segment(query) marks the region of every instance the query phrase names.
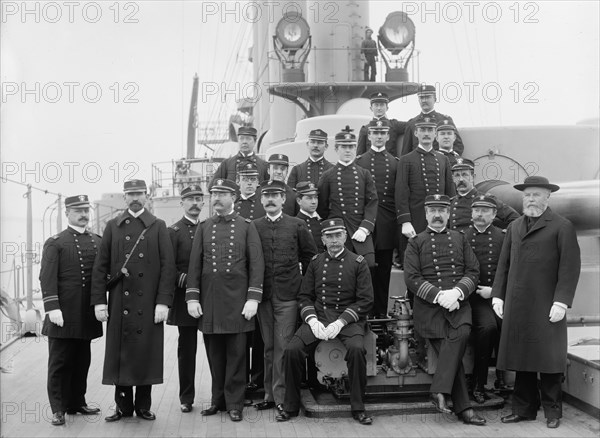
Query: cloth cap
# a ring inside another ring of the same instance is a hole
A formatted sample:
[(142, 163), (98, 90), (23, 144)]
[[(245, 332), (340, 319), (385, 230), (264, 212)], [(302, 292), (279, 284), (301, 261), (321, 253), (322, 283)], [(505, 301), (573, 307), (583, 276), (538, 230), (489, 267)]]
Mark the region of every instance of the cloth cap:
[(302, 181), (297, 183), (295, 190), (298, 194), (304, 195), (309, 194), (318, 194), (318, 189), (316, 185), (314, 183), (306, 181)]
[(144, 180), (140, 180), (134, 179), (136, 180), (132, 180), (126, 181), (124, 183), (124, 193), (137, 192), (147, 192), (147, 188), (146, 184)]
[(425, 206), (439, 206), (448, 207), (450, 204), (450, 199), (447, 195), (441, 194), (433, 194), (435, 195), (430, 195), (426, 196), (425, 201)]
[(321, 222), (321, 234), (328, 234), (337, 232), (345, 230), (343, 219), (339, 218), (331, 218)]
[(238, 185), (234, 181), (227, 179), (215, 179), (209, 188), (209, 192), (228, 192), (236, 194), (239, 190)]
[(497, 202), (495, 198), (489, 195), (480, 195), (476, 197), (475, 197), (471, 205), (472, 208), (478, 207), (482, 207), (497, 208)]
[(260, 184), (261, 192), (268, 193), (286, 193), (286, 185), (284, 182), (277, 180), (267, 180), (269, 181), (264, 181)]
[(238, 130), (237, 134), (238, 136), (245, 135), (252, 136), (256, 138), (257, 136), (257, 131), (255, 128), (248, 126), (241, 126)]
[(181, 190), (181, 198), (184, 199), (188, 197), (199, 196), (203, 196), (204, 194), (200, 185), (190, 185)]
[(287, 155), (281, 154), (274, 154), (269, 157), (268, 162), (270, 164), (280, 164), (284, 165), (289, 166), (289, 159)]
[(72, 196), (65, 198), (65, 206), (66, 208), (75, 207), (89, 207), (90, 205), (89, 200), (87, 195), (75, 195), (77, 196)]

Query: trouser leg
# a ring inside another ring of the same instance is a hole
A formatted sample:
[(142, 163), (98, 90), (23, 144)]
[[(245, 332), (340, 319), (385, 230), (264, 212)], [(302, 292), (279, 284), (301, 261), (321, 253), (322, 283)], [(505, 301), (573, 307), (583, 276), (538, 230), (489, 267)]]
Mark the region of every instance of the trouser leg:
[(544, 410), (545, 417), (549, 419), (552, 418), (562, 418), (562, 390), (561, 385), (564, 377), (562, 373), (540, 373), (540, 381), (541, 403)]
[(181, 404), (193, 404), (195, 397), (195, 380), (196, 364), (197, 342), (198, 330), (196, 326), (178, 326), (179, 334), (177, 351), (178, 355), (179, 389), (179, 399)]
[(215, 334), (203, 334), (204, 342), (211, 375), (211, 404), (221, 408), (226, 408), (225, 392), (224, 391), (226, 375), (226, 344), (225, 335)]
[(245, 391), (245, 376), (244, 376), (246, 357), (245, 351), (247, 337), (247, 333), (236, 333), (232, 334), (222, 335), (225, 346), (225, 363), (220, 366), (225, 369), (224, 393), (227, 410), (242, 410), (243, 406)]
[(537, 373), (531, 372), (518, 371), (516, 372), (514, 389), (512, 399), (512, 412), (515, 414), (526, 417), (535, 418), (540, 405), (540, 397), (537, 385)]
[(151, 393), (152, 385), (138, 385), (135, 389), (135, 402), (134, 404), (136, 413), (142, 410), (150, 410), (151, 406)]

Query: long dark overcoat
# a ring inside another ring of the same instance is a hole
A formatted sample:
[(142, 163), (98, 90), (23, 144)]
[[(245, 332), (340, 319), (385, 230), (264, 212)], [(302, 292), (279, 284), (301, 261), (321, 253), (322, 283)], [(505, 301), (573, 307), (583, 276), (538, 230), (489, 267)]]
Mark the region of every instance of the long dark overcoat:
[(165, 222), (157, 218), (146, 210), (136, 219), (126, 211), (107, 223), (100, 248), (94, 266), (91, 305), (107, 303), (106, 282), (106, 275), (116, 276), (127, 256), (144, 227), (149, 229), (133, 252), (127, 267), (130, 274), (108, 293), (108, 303), (109, 319), (107, 324), (106, 347), (102, 383), (127, 386), (150, 385), (163, 382), (163, 344), (164, 338), (163, 323), (154, 324), (154, 314), (156, 304), (172, 305), (176, 271), (172, 246)]
[(580, 272), (580, 253), (575, 230), (570, 221), (554, 213), (548, 207), (528, 233), (526, 226), (527, 217), (523, 216), (511, 223), (508, 228), (501, 253), (492, 291), (492, 296), (504, 299), (504, 312), (497, 367), (501, 369), (549, 373), (561, 373), (565, 371), (567, 352), (567, 329), (566, 318), (553, 324), (549, 320), (550, 309), (555, 301), (571, 306), (574, 296)]

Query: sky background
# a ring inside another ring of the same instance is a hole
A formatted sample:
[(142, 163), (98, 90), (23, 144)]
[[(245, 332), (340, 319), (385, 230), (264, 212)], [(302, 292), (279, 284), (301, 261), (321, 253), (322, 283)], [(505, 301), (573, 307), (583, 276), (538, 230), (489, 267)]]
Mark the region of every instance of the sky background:
[[(237, 12), (223, 16), (220, 9), (225, 6), (236, 12), (235, 2), (203, 2), (200, 1), (77, 2), (72, 10), (62, 2), (2, 2), (0, 41), (2, 100), (0, 113), (2, 176), (56, 193), (73, 194), (87, 193), (91, 199), (99, 199), (102, 193), (121, 191), (125, 178), (151, 179), (151, 162), (168, 161), (185, 156), (187, 124), (193, 74), (198, 73), (201, 85), (252, 81), (248, 75), (252, 68), (245, 59), (252, 44), (244, 3), (238, 3)], [(579, 120), (599, 117), (599, 2), (370, 2), (370, 25), (377, 30), (389, 12), (404, 9), (416, 25), (416, 48), (419, 50), (419, 81), (438, 84), (439, 103), (435, 106), (441, 112), (451, 114), (459, 127), (576, 124)], [(12, 263), (12, 248), (24, 246), (26, 199), (23, 197), (26, 187), (11, 182), (0, 181), (2, 221), (2, 270)], [(233, 96), (222, 106), (218, 99), (200, 99), (199, 121), (229, 117)], [(34, 190), (34, 241), (41, 242), (43, 213), (57, 197)], [(419, 112), (415, 97), (391, 104), (389, 115), (405, 121)], [(12, 280), (3, 274), (2, 287)], [(206, 14), (208, 3), (216, 15)], [(51, 232), (46, 224), (46, 238)]]

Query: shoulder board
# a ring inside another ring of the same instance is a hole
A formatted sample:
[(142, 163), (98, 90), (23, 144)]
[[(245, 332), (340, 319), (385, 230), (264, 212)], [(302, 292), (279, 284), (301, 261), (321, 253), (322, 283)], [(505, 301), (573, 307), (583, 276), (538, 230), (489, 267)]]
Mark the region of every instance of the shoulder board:
[(51, 237), (55, 240), (56, 240), (60, 238), (60, 234), (57, 234)]
[(174, 230), (175, 231), (179, 231), (180, 228), (176, 225), (174, 224), (169, 227), (169, 228)]
[(245, 222), (250, 223), (253, 221), (247, 218), (244, 218)]
[(360, 263), (364, 260), (364, 256), (360, 255), (356, 258), (356, 262), (359, 263)]
[(315, 254), (312, 258), (311, 260), (314, 260), (318, 258), (319, 254)]

